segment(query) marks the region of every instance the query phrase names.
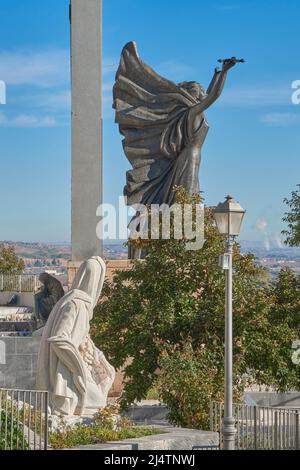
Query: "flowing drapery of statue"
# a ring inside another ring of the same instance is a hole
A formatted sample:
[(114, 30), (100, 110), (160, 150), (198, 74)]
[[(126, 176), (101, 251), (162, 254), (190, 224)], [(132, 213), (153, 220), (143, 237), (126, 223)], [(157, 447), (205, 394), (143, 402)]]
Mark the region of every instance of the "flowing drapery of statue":
[(43, 332), (38, 358), (37, 379), (37, 389), (49, 391), (51, 414), (61, 416), (88, 416), (93, 415), (102, 407), (106, 406), (108, 393), (115, 379), (115, 370), (108, 362), (103, 353), (96, 348), (89, 335), (90, 323), (93, 317), (93, 310), (100, 296), (105, 278), (106, 266), (103, 260), (98, 257), (93, 257), (82, 264), (75, 277), (72, 288), (55, 306), (50, 315)]
[[(127, 183), (124, 190), (124, 195), (127, 199), (127, 205), (132, 206), (136, 204), (150, 205), (155, 204), (166, 204), (170, 206), (175, 202), (174, 186), (183, 186), (189, 194), (200, 193), (199, 174), (201, 158), (201, 150), (209, 128), (203, 112), (212, 105), (221, 94), (225, 83), (228, 70), (238, 62), (244, 61), (233, 58), (219, 61), (223, 63), (222, 70), (216, 69), (212, 80), (206, 91), (198, 82), (184, 82), (177, 84), (160, 76), (140, 59), (135, 42), (130, 42), (123, 49), (114, 87), (114, 107), (116, 114), (116, 121), (119, 125), (120, 133), (124, 136), (123, 145), (124, 151), (133, 168), (127, 172)], [(129, 250), (129, 257), (133, 258), (142, 256), (134, 250)]]

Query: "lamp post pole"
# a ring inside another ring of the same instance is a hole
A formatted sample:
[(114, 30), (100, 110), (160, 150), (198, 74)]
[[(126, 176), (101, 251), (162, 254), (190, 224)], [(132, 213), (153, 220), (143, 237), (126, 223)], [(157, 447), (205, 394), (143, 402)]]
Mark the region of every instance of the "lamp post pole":
[(235, 434), (236, 436), (235, 420), (233, 416), (233, 326), (232, 295), (233, 259), (233, 245), (235, 237), (239, 235), (242, 222), (246, 211), (231, 196), (227, 196), (225, 202), (218, 205), (214, 211), (214, 217), (219, 234), (227, 237), (227, 251), (224, 255), (220, 257), (220, 266), (226, 271), (225, 314), (225, 383), (224, 390), (225, 394), (224, 401), (224, 414), (222, 430), (223, 442), (224, 450), (235, 450)]
[(233, 325), (232, 316), (232, 265), (233, 243), (229, 236), (227, 246), (228, 268), (226, 271), (226, 290), (225, 313), (225, 390), (224, 411), (223, 426), (222, 430), (224, 445), (224, 450), (235, 450), (235, 436), (236, 432), (235, 425), (235, 420), (233, 416), (233, 377), (232, 379), (233, 371), (233, 338), (232, 329)]

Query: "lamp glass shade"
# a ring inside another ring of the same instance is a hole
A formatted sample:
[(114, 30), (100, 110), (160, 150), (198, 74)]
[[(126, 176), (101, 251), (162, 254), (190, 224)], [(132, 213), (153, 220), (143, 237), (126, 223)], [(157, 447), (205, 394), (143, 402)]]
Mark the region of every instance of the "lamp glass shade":
[(245, 211), (232, 197), (228, 196), (225, 202), (218, 205), (214, 212), (214, 216), (218, 231), (221, 235), (234, 236), (238, 236), (240, 232), (241, 226), (245, 213)]

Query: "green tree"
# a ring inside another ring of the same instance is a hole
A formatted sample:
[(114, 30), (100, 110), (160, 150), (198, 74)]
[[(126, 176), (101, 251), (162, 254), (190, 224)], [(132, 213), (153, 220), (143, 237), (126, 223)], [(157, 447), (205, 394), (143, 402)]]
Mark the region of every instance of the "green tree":
[(0, 245), (0, 273), (5, 274), (19, 274), (23, 272), (25, 268), (24, 261), (16, 255), (14, 247), (9, 245)]
[(293, 364), (291, 360), (291, 348), (293, 341), (300, 338), (300, 276), (295, 273), (291, 270), (286, 268), (281, 270), (278, 276), (272, 286), (270, 298), (270, 306), (268, 314), (268, 321), (272, 327), (271, 328), (264, 340), (264, 346), (268, 352), (261, 355), (261, 361), (263, 361), (265, 366), (261, 372), (261, 382), (274, 383), (280, 391), (287, 391), (293, 389), (299, 389), (300, 385), (300, 367)]
[[(224, 241), (215, 228), (212, 211), (207, 207), (205, 217), (205, 244), (200, 251), (186, 251), (186, 240), (164, 240), (148, 241), (148, 256), (143, 262), (134, 262), (132, 270), (117, 273), (112, 283), (107, 283), (104, 288), (104, 301), (97, 307), (92, 332), (95, 341), (117, 368), (125, 367), (126, 383), (121, 404), (125, 407), (135, 401), (145, 398), (148, 390), (156, 383), (161, 397), (171, 410), (171, 418), (178, 424), (202, 427), (208, 425), (208, 404), (210, 400), (222, 398), (224, 375), (224, 305), (225, 275), (218, 265), (218, 256), (224, 252)], [(290, 370), (294, 367), (291, 361), (291, 343), (297, 336), (297, 330), (284, 318), (273, 322), (272, 314), (276, 299), (277, 290), (271, 285), (265, 270), (255, 264), (255, 257), (251, 254), (241, 254), (239, 244), (234, 244), (234, 376), (235, 398), (239, 397), (246, 382), (253, 381), (257, 383), (272, 384), (283, 390), (298, 380), (296, 371), (291, 380)], [(179, 204), (189, 202), (185, 194), (181, 190), (177, 194)]]
[(286, 236), (285, 243), (290, 246), (300, 246), (300, 184), (297, 184), (297, 190), (293, 191), (290, 199), (284, 199), (284, 202), (290, 207), (290, 211), (285, 213), (283, 220), (287, 225), (287, 230), (282, 231), (282, 234)]

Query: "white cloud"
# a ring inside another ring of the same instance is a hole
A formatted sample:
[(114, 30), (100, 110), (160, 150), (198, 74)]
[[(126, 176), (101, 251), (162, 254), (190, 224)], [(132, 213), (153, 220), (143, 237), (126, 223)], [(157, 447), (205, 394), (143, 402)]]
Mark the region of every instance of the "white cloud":
[(194, 68), (186, 64), (173, 60), (169, 60), (161, 63), (155, 66), (154, 70), (160, 75), (167, 78), (175, 80), (177, 82), (184, 80), (189, 75), (196, 72)]
[[(0, 77), (8, 84), (8, 91), (9, 103), (23, 111), (20, 116), (26, 116), (25, 120), (15, 118), (10, 120), (2, 116), (0, 125), (18, 125), (41, 125), (46, 126), (54, 125), (53, 118), (41, 120), (35, 116), (34, 110), (39, 110), (46, 115), (54, 113), (70, 112), (71, 107), (70, 74), (70, 54), (68, 49), (56, 49), (46, 48), (43, 50), (24, 48), (23, 50), (5, 51), (0, 52)], [(112, 101), (111, 94), (114, 82), (114, 77), (120, 59), (112, 57), (107, 57), (103, 59), (102, 71), (105, 80), (103, 84), (103, 104), (105, 108), (111, 107)], [(15, 94), (12, 88), (13, 86), (23, 87), (21, 93)], [(30, 87), (30, 89), (24, 89), (24, 87)]]
[(297, 113), (283, 113), (278, 112), (274, 113), (269, 113), (265, 114), (260, 118), (262, 122), (268, 125), (275, 126), (282, 126), (299, 125), (300, 123), (300, 113), (296, 114)]
[(65, 124), (61, 122), (60, 124), (55, 117), (46, 115), (40, 116), (29, 114), (19, 114), (15, 116), (11, 117), (7, 117), (4, 113), (0, 113), (0, 127), (28, 128), (38, 128), (57, 127)]
[[(47, 48), (38, 50), (26, 48), (12, 51), (0, 51), (0, 77), (9, 85), (27, 85), (47, 88), (60, 86), (70, 82), (70, 53), (69, 49), (55, 49)], [(118, 67), (119, 59), (111, 57), (103, 58), (102, 71), (104, 76), (115, 73)]]
[(44, 88), (49, 88), (62, 85), (70, 80), (70, 62), (68, 49), (48, 49), (44, 50), (18, 50), (10, 52), (4, 51), (0, 53), (0, 77), (9, 85), (26, 85)]
[(28, 106), (32, 108), (38, 108), (53, 112), (62, 111), (70, 112), (71, 106), (71, 90), (54, 90), (52, 91), (48, 91), (44, 93), (39, 93), (26, 95), (14, 101), (15, 103)]

